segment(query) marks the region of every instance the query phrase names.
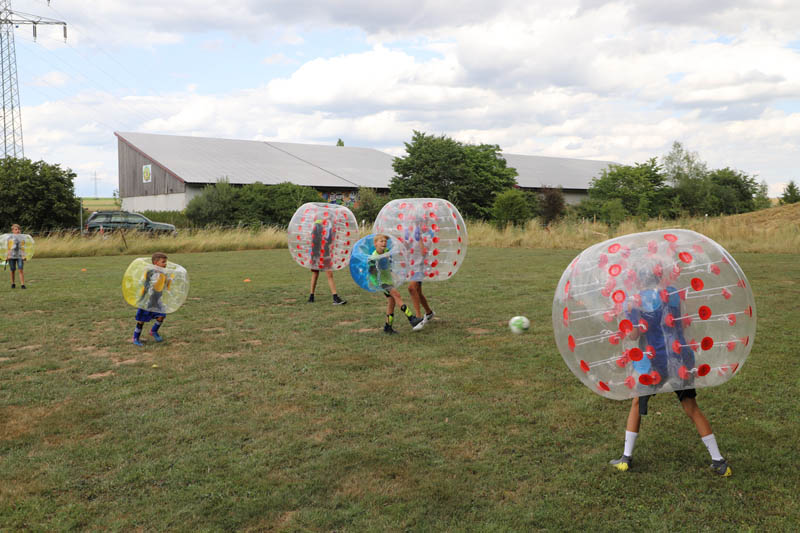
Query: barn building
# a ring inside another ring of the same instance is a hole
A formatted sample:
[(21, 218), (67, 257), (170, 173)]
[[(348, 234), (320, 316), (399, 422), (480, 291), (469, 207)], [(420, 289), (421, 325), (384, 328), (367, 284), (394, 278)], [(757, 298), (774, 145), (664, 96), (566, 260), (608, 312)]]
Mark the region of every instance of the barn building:
[[(133, 211), (156, 210), (182, 210), (206, 186), (224, 179), (235, 186), (260, 182), (268, 185), (286, 182), (313, 187), (322, 193), (326, 201), (351, 205), (360, 186), (386, 191), (393, 176), (392, 156), (377, 149), (277, 142), (237, 140), (124, 132), (114, 132), (118, 139), (119, 191), (123, 210)], [(576, 203), (586, 195), (591, 179), (598, 176), (612, 162), (564, 158), (503, 154), (509, 166), (518, 170), (517, 182), (522, 189), (538, 189), (545, 186), (562, 187), (567, 202)]]

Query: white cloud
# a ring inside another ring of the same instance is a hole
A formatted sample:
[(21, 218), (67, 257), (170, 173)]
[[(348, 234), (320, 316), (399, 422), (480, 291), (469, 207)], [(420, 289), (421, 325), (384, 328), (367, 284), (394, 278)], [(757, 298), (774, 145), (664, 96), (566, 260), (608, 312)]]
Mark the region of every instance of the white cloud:
[(51, 71), (41, 76), (34, 78), (33, 83), (34, 86), (43, 87), (60, 87), (66, 85), (70, 79), (68, 75), (63, 72), (57, 71)]

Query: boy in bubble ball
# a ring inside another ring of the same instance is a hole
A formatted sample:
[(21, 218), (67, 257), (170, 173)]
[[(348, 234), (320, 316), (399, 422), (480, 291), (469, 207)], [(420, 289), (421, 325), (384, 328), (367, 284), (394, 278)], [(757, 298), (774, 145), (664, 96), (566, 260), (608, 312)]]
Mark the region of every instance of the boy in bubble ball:
[(413, 330), (418, 331), (424, 326), (423, 319), (416, 316), (404, 303), (398, 291), (393, 285), (391, 270), (391, 263), (389, 257), (385, 255), (387, 251), (388, 236), (378, 233), (373, 239), (375, 249), (368, 259), (369, 275), (370, 283), (383, 289), (387, 300), (386, 320), (383, 331), (388, 334), (396, 333), (393, 327), (395, 305), (399, 305), (402, 312), (406, 315)]
[(27, 259), (25, 252), (24, 243), (21, 233), (21, 227), (17, 224), (12, 224), (12, 233), (7, 242), (6, 259), (7, 264), (10, 268), (11, 284), (12, 289), (16, 288), (15, 279), (15, 272), (18, 268), (21, 287), (21, 289), (26, 289), (24, 274), (24, 263)]
[[(639, 340), (639, 346), (647, 355), (640, 360), (633, 362), (634, 369), (652, 383), (648, 390), (654, 391), (661, 387), (672, 374), (676, 373), (685, 386), (693, 383), (693, 375), (686, 372), (686, 368), (694, 368), (694, 351), (688, 346), (684, 336), (681, 315), (681, 302), (678, 289), (668, 284), (661, 284), (666, 292), (660, 291), (656, 272), (661, 269), (656, 265), (651, 269), (642, 269), (637, 272), (637, 277), (642, 286), (651, 287), (641, 290), (635, 298), (636, 305), (628, 311), (628, 318), (634, 326), (628, 337), (632, 340)], [(712, 459), (711, 468), (713, 472), (725, 477), (732, 475), (732, 470), (720, 452), (709, 422), (696, 402), (696, 390), (692, 388), (674, 391), (684, 411), (693, 422)], [(648, 401), (653, 394), (633, 398), (627, 418), (623, 456), (614, 460), (609, 463), (620, 471), (627, 471), (632, 464), (632, 455), (640, 427), (641, 417), (647, 414)], [(674, 353), (673, 344), (680, 345), (679, 353)], [(664, 293), (666, 301), (661, 298)]]
[[(167, 265), (167, 255), (156, 251), (151, 258), (152, 262), (157, 268), (149, 268), (144, 275), (144, 283), (140, 297), (139, 302), (142, 307), (138, 308), (135, 317), (137, 323), (133, 335), (133, 345), (143, 346), (140, 337), (145, 323), (155, 320), (154, 324), (150, 330), (150, 334), (156, 342), (161, 342), (163, 339), (158, 332), (166, 316), (162, 299), (163, 291), (170, 289), (171, 279), (163, 270)], [(159, 311), (151, 311), (151, 309), (159, 309)]]
[[(311, 246), (311, 264), (328, 269), (325, 272), (328, 284), (331, 291), (334, 305), (343, 305), (348, 302), (340, 298), (337, 292), (332, 272), (330, 268), (332, 264), (332, 258), (333, 242), (336, 235), (336, 231), (332, 224), (325, 228), (321, 219), (315, 220), (312, 231)], [(318, 269), (311, 269), (311, 275), (310, 294), (307, 303), (315, 303), (315, 292), (320, 270)]]

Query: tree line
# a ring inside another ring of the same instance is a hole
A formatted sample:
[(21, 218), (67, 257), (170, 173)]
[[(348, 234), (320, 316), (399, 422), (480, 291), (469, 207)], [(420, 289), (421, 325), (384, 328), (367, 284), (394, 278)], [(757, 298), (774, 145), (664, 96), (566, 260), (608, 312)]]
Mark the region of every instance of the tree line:
[[(516, 181), (517, 171), (507, 165), (498, 145), (461, 143), (445, 135), (432, 135), (414, 130), (411, 140), (405, 143), (405, 155), (393, 159), (394, 174), (387, 195), (365, 187), (360, 190), (353, 210), (358, 220), (373, 221), (379, 211), (390, 199), (408, 197), (434, 197), (448, 199), (467, 219), (493, 221), (501, 228), (509, 224), (522, 225), (535, 218), (545, 225), (565, 216), (597, 220), (614, 225), (628, 218), (645, 219), (653, 217), (714, 216), (741, 213), (770, 207), (766, 182), (757, 183), (754, 177), (732, 168), (709, 169), (696, 153), (687, 150), (677, 141), (665, 156), (630, 165), (611, 165), (591, 180), (587, 197), (576, 205), (567, 206), (561, 189), (556, 186), (547, 186), (535, 191), (520, 189)], [(0, 158), (0, 229), (19, 222), (27, 231), (78, 227), (80, 216), (80, 200), (74, 193), (74, 172), (56, 165), (24, 159)], [(275, 185), (258, 183), (241, 186), (233, 186), (223, 177), (218, 183), (208, 186), (189, 203), (185, 211), (186, 220), (193, 226), (273, 225), (287, 226), (294, 211), (303, 203), (323, 200), (316, 189), (286, 182)], [(800, 202), (797, 183), (790, 181), (779, 201), (784, 204)]]

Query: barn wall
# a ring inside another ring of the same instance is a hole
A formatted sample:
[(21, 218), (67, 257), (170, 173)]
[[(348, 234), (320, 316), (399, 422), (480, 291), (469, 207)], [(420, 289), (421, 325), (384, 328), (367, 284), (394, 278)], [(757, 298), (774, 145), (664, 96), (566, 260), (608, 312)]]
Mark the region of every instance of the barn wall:
[[(171, 195), (185, 192), (185, 183), (168, 172), (156, 162), (151, 160), (120, 139), (118, 139), (119, 194), (121, 198), (160, 195)], [(148, 184), (143, 181), (143, 167), (149, 164), (151, 169), (151, 180)]]

